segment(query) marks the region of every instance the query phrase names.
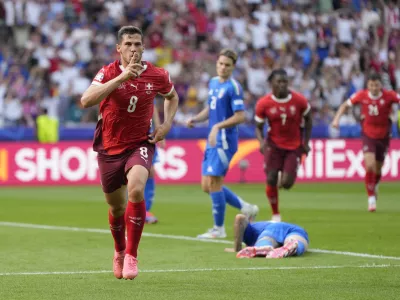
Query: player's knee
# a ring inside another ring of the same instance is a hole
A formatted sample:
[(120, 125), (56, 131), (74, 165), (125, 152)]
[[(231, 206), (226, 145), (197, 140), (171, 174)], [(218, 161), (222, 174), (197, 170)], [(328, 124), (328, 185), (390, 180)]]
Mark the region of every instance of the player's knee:
[(213, 192), (220, 191), (222, 188), (222, 179), (223, 178), (214, 176), (210, 178), (209, 188), (209, 192)]
[(121, 204), (119, 205), (110, 205), (110, 210), (111, 214), (115, 217), (119, 217), (123, 215), (124, 215), (126, 206), (124, 205), (126, 204)]
[(282, 187), (285, 189), (289, 189), (293, 186), (294, 182), (293, 180), (283, 180), (282, 183)]
[(144, 191), (143, 186), (139, 185), (134, 185), (128, 189), (128, 197), (129, 201), (135, 202), (139, 202), (143, 200), (144, 196)]
[(276, 186), (278, 181), (278, 172), (269, 172), (267, 176), (267, 184), (271, 186)]

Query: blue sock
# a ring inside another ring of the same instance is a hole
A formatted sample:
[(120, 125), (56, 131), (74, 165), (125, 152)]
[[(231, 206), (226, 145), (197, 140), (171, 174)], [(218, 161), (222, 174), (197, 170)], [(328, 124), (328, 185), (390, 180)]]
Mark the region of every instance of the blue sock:
[(241, 209), (243, 205), (243, 200), (234, 193), (228, 188), (225, 186), (223, 186), (223, 191), (225, 195), (226, 203), (238, 209)]
[(262, 239), (257, 240), (254, 246), (257, 247), (262, 247), (269, 246), (273, 247), (273, 245), (271, 241), (270, 240), (261, 238)]
[(210, 196), (212, 200), (212, 210), (214, 219), (214, 223), (215, 225), (220, 227), (224, 225), (225, 210), (226, 206), (225, 195), (223, 191), (217, 191), (219, 192), (214, 192), (210, 193)]
[(154, 178), (150, 177), (149, 177), (146, 184), (144, 192), (144, 196), (146, 205), (146, 211), (150, 211), (153, 203), (155, 192), (155, 182)]
[(303, 242), (299, 241), (298, 242), (298, 247), (295, 255), (298, 256), (302, 256), (300, 255), (304, 254), (305, 250), (305, 246)]

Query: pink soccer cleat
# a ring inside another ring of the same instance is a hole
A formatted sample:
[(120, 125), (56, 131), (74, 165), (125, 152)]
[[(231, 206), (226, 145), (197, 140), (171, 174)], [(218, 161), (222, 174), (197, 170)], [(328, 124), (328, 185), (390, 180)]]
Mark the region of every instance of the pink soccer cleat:
[(157, 217), (155, 217), (153, 213), (146, 211), (146, 215), (145, 222), (147, 224), (156, 224), (158, 221)]
[(124, 263), (125, 251), (121, 251), (119, 252), (115, 251), (113, 259), (113, 269), (114, 275), (117, 279), (121, 279), (123, 277), (122, 274), (123, 265)]
[(296, 253), (298, 245), (298, 242), (293, 240), (291, 241), (282, 247), (274, 249), (274, 250), (269, 252), (266, 256), (266, 258), (283, 258), (291, 256)]
[(236, 257), (239, 258), (252, 258), (256, 256), (256, 252), (255, 247), (246, 247), (237, 253)]
[(133, 280), (138, 274), (138, 270), (137, 263), (138, 263), (137, 259), (133, 256), (129, 254), (126, 254), (124, 260), (123, 265), (123, 269), (122, 274), (124, 279), (126, 279)]
[(239, 258), (246, 258), (261, 257), (265, 257), (269, 252), (273, 250), (273, 248), (269, 246), (266, 246), (262, 247), (247, 247), (238, 252), (236, 257)]

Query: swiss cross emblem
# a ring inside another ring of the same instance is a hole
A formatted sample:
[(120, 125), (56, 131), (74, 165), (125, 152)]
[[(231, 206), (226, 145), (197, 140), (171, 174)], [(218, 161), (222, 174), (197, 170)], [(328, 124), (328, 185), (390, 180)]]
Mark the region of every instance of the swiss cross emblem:
[(272, 107), (270, 110), (271, 114), (273, 114), (277, 113), (277, 108), (276, 107)]
[(147, 83), (145, 86), (145, 89), (148, 90), (152, 90), (153, 89), (153, 85), (151, 83)]
[(296, 107), (292, 105), (291, 107), (290, 105), (290, 111), (293, 116), (296, 112)]
[(385, 102), (384, 99), (381, 99), (380, 102), (381, 105), (384, 105)]

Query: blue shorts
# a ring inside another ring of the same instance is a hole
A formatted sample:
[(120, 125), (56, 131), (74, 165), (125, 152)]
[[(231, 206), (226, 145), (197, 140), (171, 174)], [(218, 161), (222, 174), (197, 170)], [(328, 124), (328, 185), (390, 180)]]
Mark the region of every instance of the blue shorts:
[(152, 162), (153, 166), (156, 162), (157, 163), (160, 161), (159, 158), (157, 147), (156, 146)]
[(225, 176), (229, 168), (229, 164), (235, 153), (228, 150), (224, 150), (221, 148), (207, 148), (204, 154), (202, 165), (202, 176)]

